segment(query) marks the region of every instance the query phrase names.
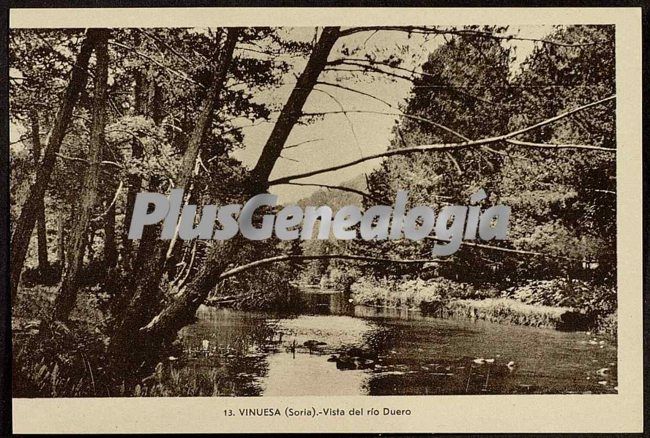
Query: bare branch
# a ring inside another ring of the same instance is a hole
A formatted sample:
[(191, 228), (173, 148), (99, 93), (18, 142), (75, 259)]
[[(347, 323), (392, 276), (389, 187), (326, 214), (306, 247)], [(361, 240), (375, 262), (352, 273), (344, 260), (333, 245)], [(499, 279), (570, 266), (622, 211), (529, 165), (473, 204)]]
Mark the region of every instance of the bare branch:
[[(530, 255), (556, 259), (582, 262), (585, 259), (571, 257), (548, 254), (534, 251), (500, 247), (496, 246), (466, 241), (462, 241), (461, 246), (471, 247), (493, 251), (503, 252), (517, 254)], [(438, 242), (449, 243), (449, 240), (438, 238), (434, 236), (426, 236), (425, 239), (433, 240)]]
[(353, 123), (349, 117), (345, 108), (339, 100), (330, 93), (324, 90), (317, 88), (314, 86), (313, 90), (320, 92), (326, 95), (332, 99), (339, 107), (347, 122), (350, 129), (352, 135), (355, 141), (356, 146), (359, 151), (361, 156), (363, 157), (363, 152), (360, 145)]
[(405, 259), (396, 259), (372, 257), (371, 256), (326, 254), (324, 255), (287, 255), (277, 256), (259, 260), (234, 268), (222, 273), (219, 277), (219, 281), (257, 267), (279, 262), (288, 261), (302, 262), (307, 261), (329, 259), (334, 259), (360, 261), (387, 263), (412, 264), (437, 263), (442, 263), (446, 260), (436, 259), (415, 259), (411, 260)]
[(300, 161), (295, 159), (284, 156), (281, 153), (279, 157), (279, 158), (288, 160), (293, 162), (300, 163)]
[(101, 213), (101, 214), (91, 220), (91, 222), (95, 222), (99, 220), (107, 214), (115, 204), (122, 189), (123, 185), (123, 181), (120, 181), (119, 185), (111, 202), (105, 210), (105, 211)]
[(174, 69), (161, 63), (148, 55), (140, 52), (134, 48), (117, 42), (112, 40), (109, 44), (123, 48), (130, 51), (139, 56), (152, 62), (160, 67), (165, 71), (174, 75), (182, 79), (182, 80), (190, 82), (202, 88), (206, 88), (203, 85), (197, 82), (185, 74)]
[(506, 142), (514, 145), (538, 148), (563, 149), (584, 149), (600, 151), (612, 152), (616, 152), (615, 148), (602, 147), (590, 145), (572, 144), (550, 144), (529, 142), (525, 141), (513, 140), (508, 140)]
[(363, 191), (349, 187), (332, 185), (313, 183), (304, 183), (288, 182), (283, 185), (304, 186), (310, 186), (336, 190), (344, 191), (357, 194), (362, 196), (362, 197), (370, 199), (381, 204), (386, 203), (386, 200), (383, 200)]
[(483, 37), (507, 41), (511, 40), (530, 41), (562, 47), (582, 47), (607, 43), (607, 40), (600, 40), (582, 43), (567, 43), (545, 39), (535, 38), (519, 37), (512, 35), (501, 35), (484, 31), (466, 29), (466, 30), (445, 29), (423, 26), (365, 26), (363, 27), (355, 27), (341, 30), (340, 36), (343, 37), (362, 32), (379, 31), (396, 31), (419, 34), (430, 35), (444, 35), (471, 36)]
[[(613, 95), (608, 97), (582, 106), (530, 126), (498, 136), (457, 143), (448, 143), (421, 145), (406, 148), (390, 150), (384, 152), (371, 155), (327, 168), (302, 173), (279, 178), (269, 181), (269, 185), (275, 185), (288, 182), (293, 180), (333, 171), (352, 166), (367, 161), (380, 158), (432, 151), (447, 151), (479, 146), (508, 140), (511, 138), (552, 123), (576, 113), (612, 100), (617, 97)], [(579, 145), (575, 145), (572, 149), (586, 149)], [(530, 147), (539, 147), (523, 144), (519, 146)], [(596, 147), (588, 146), (588, 151)], [(614, 151), (614, 149), (605, 149), (610, 151)]]
[[(84, 163), (85, 164), (90, 164), (89, 160), (77, 157), (73, 157), (64, 155), (59, 153), (54, 154), (60, 158), (71, 161), (75, 161)], [(124, 167), (120, 164), (116, 162), (110, 161), (101, 161), (100, 164), (113, 166), (121, 169)]]
[(310, 143), (325, 140), (322, 138), (318, 138), (316, 139), (312, 139), (288, 145), (283, 148), (284, 150), (293, 148), (297, 147), (301, 145)]
[(423, 122), (439, 128), (465, 141), (470, 141), (470, 139), (458, 132), (448, 127), (426, 118), (419, 116), (398, 112), (393, 113), (387, 112), (368, 110), (345, 110), (343, 111), (310, 112), (301, 114), (306, 117), (313, 116), (319, 116), (331, 114), (338, 114), (344, 112), (349, 114), (351, 113), (372, 114), (389, 116), (402, 117)]
[(172, 47), (163, 40), (141, 28), (137, 28), (135, 29), (149, 38), (161, 44), (180, 59), (190, 66), (195, 66), (195, 64), (189, 60), (179, 52)]
[(19, 143), (24, 142), (32, 138), (32, 135), (30, 134), (26, 135), (24, 135), (20, 136), (17, 140), (14, 141), (9, 143), (10, 146)]
[(396, 108), (392, 104), (378, 97), (368, 93), (338, 84), (333, 83), (325, 81), (317, 81), (316, 84), (324, 85), (339, 88), (348, 91), (363, 95), (378, 101), (392, 108)]
[[(414, 75), (418, 75), (426, 77), (437, 78), (435, 76), (425, 72), (389, 64), (385, 62), (360, 58), (341, 58), (327, 63), (330, 65), (344, 65), (357, 66), (362, 68), (371, 70), (375, 72), (384, 74), (401, 79), (407, 80), (412, 82), (416, 79)], [(447, 84), (448, 85), (439, 84), (437, 85), (430, 85), (427, 87), (433, 87), (441, 89), (449, 90), (490, 105), (497, 105), (497, 103), (485, 98), (464, 91), (453, 85)], [(381, 69), (375, 66), (375, 64), (380, 65), (397, 70), (407, 72), (411, 74), (411, 77), (395, 74)]]

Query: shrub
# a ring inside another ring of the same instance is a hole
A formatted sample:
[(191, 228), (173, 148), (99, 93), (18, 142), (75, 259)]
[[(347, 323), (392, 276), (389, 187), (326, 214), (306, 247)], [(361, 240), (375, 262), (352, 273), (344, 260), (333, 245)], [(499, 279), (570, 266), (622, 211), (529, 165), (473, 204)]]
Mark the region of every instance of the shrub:
[(33, 335), (15, 334), (14, 339), (13, 376), (13, 392), (15, 397), (57, 397), (102, 396), (110, 395), (106, 391), (111, 385), (103, 367), (106, 362), (104, 355), (105, 345), (102, 338), (87, 327), (68, 327), (58, 324), (47, 327), (42, 325), (38, 333)]
[(371, 305), (383, 305), (391, 307), (400, 307), (419, 308), (424, 303), (438, 302), (461, 298), (466, 299), (473, 299), (493, 296), (498, 292), (492, 289), (478, 290), (469, 284), (461, 283), (440, 277), (424, 280), (419, 278), (406, 280), (376, 279), (362, 277), (351, 286), (351, 290), (354, 295), (356, 302)]

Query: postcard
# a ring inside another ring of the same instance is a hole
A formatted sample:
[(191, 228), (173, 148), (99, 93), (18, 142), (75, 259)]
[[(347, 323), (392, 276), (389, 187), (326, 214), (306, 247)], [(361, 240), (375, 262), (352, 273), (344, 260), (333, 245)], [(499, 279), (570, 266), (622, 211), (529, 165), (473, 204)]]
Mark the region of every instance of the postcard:
[(15, 433), (289, 432), (641, 432), (643, 425), (642, 257), (641, 11), (634, 8), (180, 8), (84, 9), (11, 9), (9, 38), (11, 286), (13, 428)]

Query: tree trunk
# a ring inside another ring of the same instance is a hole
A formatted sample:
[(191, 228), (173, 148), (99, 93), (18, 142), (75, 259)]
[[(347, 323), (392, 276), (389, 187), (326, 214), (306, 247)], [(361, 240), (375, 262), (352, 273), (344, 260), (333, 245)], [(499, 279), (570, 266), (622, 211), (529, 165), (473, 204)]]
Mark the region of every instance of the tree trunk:
[[(137, 193), (141, 191), (142, 179), (138, 174), (128, 175), (127, 182), (128, 181), (123, 231), (121, 238), (122, 244), (122, 257), (124, 268), (130, 271), (132, 264), (133, 242), (128, 239), (128, 230), (132, 217), (135, 200)], [(153, 79), (153, 74), (154, 70), (150, 66), (147, 78), (143, 72), (139, 70), (134, 73), (135, 80), (134, 93), (134, 115), (139, 116), (152, 117), (151, 110), (147, 105), (149, 98), (149, 94), (156, 96), (155, 88), (157, 83)], [(138, 137), (131, 140), (131, 154), (133, 159), (140, 159), (143, 155), (143, 147)], [(138, 33), (134, 34), (136, 47), (140, 45), (140, 36)], [(151, 106), (158, 106), (158, 102), (152, 102)]]
[(77, 295), (79, 276), (82, 265), (88, 231), (92, 212), (97, 200), (99, 176), (100, 172), (105, 128), (108, 69), (108, 42), (109, 32), (106, 28), (98, 31), (96, 46), (96, 62), (94, 82), (94, 90), (91, 128), (88, 158), (89, 164), (85, 172), (82, 188), (73, 226), (69, 241), (69, 246), (63, 280), (54, 304), (54, 320), (66, 321), (75, 304)]
[[(138, 258), (143, 263), (135, 263), (134, 275), (133, 290), (128, 304), (121, 319), (117, 323), (117, 327), (112, 337), (110, 350), (115, 362), (124, 364), (124, 357), (132, 354), (134, 333), (156, 314), (160, 300), (156, 299), (159, 291), (159, 285), (165, 266), (166, 243), (155, 239), (158, 230), (150, 226), (144, 232), (138, 253)], [(192, 178), (195, 164), (202, 144), (213, 119), (214, 110), (219, 100), (219, 96), (224, 87), (233, 57), (234, 49), (240, 33), (240, 28), (229, 28), (226, 40), (212, 72), (211, 83), (202, 102), (201, 110), (189, 140), (177, 179), (177, 187), (186, 188)]]
[[(39, 201), (37, 207), (38, 210), (36, 215), (37, 241), (38, 267), (42, 274), (49, 270), (49, 266), (47, 244), (47, 238), (44, 195)], [(33, 151), (35, 166), (38, 170), (41, 155), (40, 128), (38, 115), (35, 111), (30, 115), (32, 136)]]
[[(240, 250), (241, 244), (240, 238), (234, 238), (227, 241), (215, 243), (209, 252), (203, 267), (181, 293), (175, 296), (173, 301), (158, 314), (145, 326), (140, 329), (138, 334), (139, 344), (152, 348), (169, 343), (180, 329), (192, 321), (198, 308), (218, 283), (220, 275)], [(339, 35), (339, 28), (325, 28), (314, 48), (305, 68), (286, 103), (253, 171), (253, 182), (243, 196), (258, 194), (260, 188), (264, 186), (283, 148), (291, 130), (300, 116), (304, 105), (327, 61), (329, 54)]]
[(59, 151), (75, 105), (80, 93), (86, 85), (88, 74), (88, 62), (99, 33), (96, 29), (90, 29), (82, 45), (75, 64), (72, 69), (70, 80), (68, 84), (50, 134), (47, 146), (42, 160), (37, 172), (35, 183), (31, 186), (29, 194), (21, 209), (11, 241), (11, 262), (10, 285), (12, 300), (12, 305), (15, 301), (16, 294), (29, 244), (30, 239), (37, 219), (40, 205), (41, 205), (55, 165), (56, 155)]
[[(141, 177), (137, 174), (132, 174), (127, 177), (128, 184), (125, 208), (125, 213), (123, 231), (121, 239), (123, 248), (123, 264), (127, 270), (131, 265), (131, 256), (133, 249), (133, 242), (128, 239), (128, 228), (131, 222), (136, 195), (141, 189)], [(135, 115), (146, 115), (142, 103), (142, 99), (143, 75), (138, 71), (136, 75), (134, 91), (135, 97)], [(140, 159), (143, 153), (142, 146), (137, 138), (131, 141), (131, 154), (133, 159)]]
[(307, 99), (316, 84), (318, 77), (326, 65), (329, 54), (339, 35), (339, 27), (325, 27), (311, 54), (305, 69), (299, 78), (274, 127), (253, 171), (254, 179), (264, 189), (275, 163), (279, 157), (291, 131), (302, 114), (302, 110)]

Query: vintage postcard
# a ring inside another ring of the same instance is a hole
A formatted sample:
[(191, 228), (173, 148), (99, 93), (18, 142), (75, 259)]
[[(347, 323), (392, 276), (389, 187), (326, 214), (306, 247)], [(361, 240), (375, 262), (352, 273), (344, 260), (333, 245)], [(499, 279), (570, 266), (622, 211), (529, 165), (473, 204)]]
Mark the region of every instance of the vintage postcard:
[(16, 433), (144, 432), (640, 432), (643, 426), (642, 332), (641, 11), (633, 8), (477, 9), (389, 8), (183, 8), (175, 9), (16, 9), (10, 11), (9, 84), (13, 428)]

